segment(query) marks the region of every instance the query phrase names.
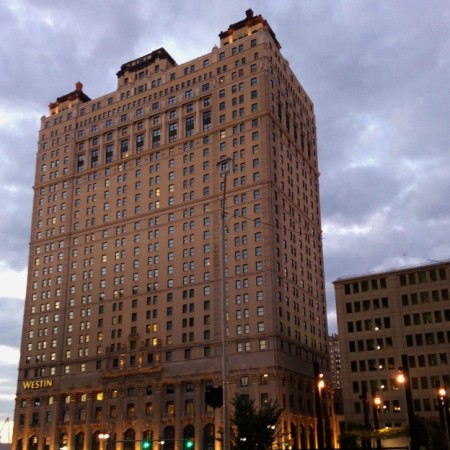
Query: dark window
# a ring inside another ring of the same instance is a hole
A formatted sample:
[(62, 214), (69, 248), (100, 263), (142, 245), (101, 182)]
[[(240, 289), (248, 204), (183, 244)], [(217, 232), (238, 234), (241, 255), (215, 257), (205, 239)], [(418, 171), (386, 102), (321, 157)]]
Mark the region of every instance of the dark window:
[(186, 136), (190, 136), (193, 134), (194, 128), (194, 117), (190, 117), (186, 119), (186, 123), (185, 128)]
[(210, 129), (211, 127), (211, 111), (206, 111), (204, 112), (203, 113), (203, 130), (205, 131)]
[(112, 144), (106, 146), (105, 159), (105, 163), (111, 163), (113, 159), (113, 146)]
[(121, 141), (120, 156), (121, 158), (125, 158), (128, 157), (128, 139), (124, 139), (126, 140)]

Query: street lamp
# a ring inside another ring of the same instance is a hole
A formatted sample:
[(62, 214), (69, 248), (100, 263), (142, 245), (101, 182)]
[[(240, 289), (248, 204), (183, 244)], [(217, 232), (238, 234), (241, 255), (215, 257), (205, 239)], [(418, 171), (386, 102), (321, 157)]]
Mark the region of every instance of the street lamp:
[[(449, 401), (447, 391), (445, 388), (442, 387), (438, 389), (438, 404), (439, 408), (440, 420), (442, 428), (447, 430), (448, 436), (450, 440), (450, 420)], [(446, 427), (445, 426), (446, 423)]]
[(316, 415), (317, 421), (317, 441), (318, 449), (324, 449), (324, 437), (323, 418), (322, 395), (322, 390), (325, 386), (323, 375), (320, 371), (319, 363), (314, 361), (315, 390)]
[[(367, 386), (364, 384), (362, 387), (362, 392), (360, 396), (358, 397), (361, 399), (363, 408), (364, 426), (366, 432), (368, 432), (370, 428), (369, 417), (369, 408), (367, 396)], [(364, 438), (362, 440), (363, 448), (371, 449), (370, 448), (370, 439)]]
[(320, 374), (319, 376), (320, 378), (318, 382), (318, 386), (320, 393), (325, 386), (325, 383), (323, 379), (323, 374)]
[(381, 442), (379, 434), (379, 417), (378, 417), (381, 405), (381, 401), (380, 397), (377, 396), (376, 393), (372, 393), (372, 404), (374, 420), (374, 427), (376, 434), (376, 439), (377, 449), (380, 450), (381, 446)]
[(396, 379), (398, 383), (403, 384), (405, 389), (406, 404), (407, 408), (408, 422), (410, 433), (410, 450), (419, 450), (419, 445), (416, 433), (415, 421), (414, 412), (412, 392), (410, 379), (409, 372), (409, 363), (407, 355), (404, 354), (401, 356), (402, 360), (402, 367), (399, 369), (400, 371)]
[(106, 440), (109, 438), (109, 434), (107, 433), (99, 433), (98, 437), (100, 446), (100, 450), (102, 450), (104, 449), (106, 444)]
[(222, 240), (221, 244), (222, 250), (222, 367), (223, 405), (222, 409), (223, 417), (223, 432), (222, 436), (223, 440), (223, 450), (230, 450), (230, 441), (229, 418), (228, 411), (229, 407), (228, 402), (228, 377), (227, 320), (227, 311), (226, 288), (227, 279), (226, 276), (226, 199), (227, 177), (230, 172), (230, 166), (233, 160), (229, 157), (222, 157), (218, 163), (220, 167), (220, 174), (223, 179), (221, 184), (222, 192), (222, 212), (221, 216), (222, 222)]

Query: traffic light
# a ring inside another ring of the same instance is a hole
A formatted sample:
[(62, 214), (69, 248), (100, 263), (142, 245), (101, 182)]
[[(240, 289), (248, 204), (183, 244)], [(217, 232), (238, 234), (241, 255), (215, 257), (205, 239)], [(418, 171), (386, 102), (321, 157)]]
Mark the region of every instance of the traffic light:
[(206, 390), (205, 395), (205, 403), (215, 409), (221, 407), (223, 403), (223, 391), (222, 387), (217, 387), (213, 388), (211, 387)]
[(151, 440), (143, 440), (142, 443), (142, 450), (151, 450), (153, 446), (153, 441)]
[(183, 442), (184, 445), (183, 446), (184, 450), (190, 450), (194, 448), (194, 441), (191, 439), (185, 439)]

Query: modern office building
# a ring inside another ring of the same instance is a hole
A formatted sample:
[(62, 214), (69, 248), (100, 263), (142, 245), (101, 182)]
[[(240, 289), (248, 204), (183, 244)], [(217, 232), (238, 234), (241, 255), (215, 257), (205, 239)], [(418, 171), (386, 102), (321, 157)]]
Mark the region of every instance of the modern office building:
[(205, 405), (205, 390), (227, 384), (228, 400), (237, 394), (250, 396), (258, 407), (275, 400), (284, 408), (276, 446), (298, 448), (313, 447), (322, 439), (334, 439), (327, 386), (322, 392), (321, 420), (317, 419), (315, 364), (328, 377), (327, 330), (322, 251), (315, 117), (312, 103), (280, 51), (281, 47), (265, 19), (249, 10), (244, 18), (219, 34), (221, 44), (196, 59), (178, 65), (163, 47), (122, 65), (117, 73), (117, 90), (91, 100), (78, 82), (74, 90), (50, 103), (48, 115), (42, 117), (37, 156), (28, 279), (16, 403), (13, 450), (95, 450), (102, 447), (132, 450), (151, 438), (156, 449), (181, 449), (184, 439), (192, 439), (197, 450), (219, 448), (217, 437), (222, 424), (221, 410)]
[[(406, 425), (411, 416), (417, 415), (425, 419), (444, 422), (443, 411), (439, 411), (438, 387), (450, 387), (450, 295), (450, 261), (351, 277), (341, 278), (334, 282), (335, 288), (342, 370), (345, 421), (364, 424), (364, 407), (370, 426), (374, 425), (373, 414), (378, 413), (380, 428)], [(372, 399), (379, 397), (380, 403), (373, 408)], [(406, 383), (402, 383), (398, 375), (406, 375)], [(411, 394), (410, 402), (406, 401), (408, 390)]]
[(343, 421), (344, 423), (343, 403), (342, 378), (340, 346), (338, 336), (335, 332), (334, 334), (328, 336), (328, 345), (330, 362), (331, 382), (331, 387), (333, 391), (333, 401), (335, 421), (338, 425), (338, 429), (341, 430), (342, 426)]

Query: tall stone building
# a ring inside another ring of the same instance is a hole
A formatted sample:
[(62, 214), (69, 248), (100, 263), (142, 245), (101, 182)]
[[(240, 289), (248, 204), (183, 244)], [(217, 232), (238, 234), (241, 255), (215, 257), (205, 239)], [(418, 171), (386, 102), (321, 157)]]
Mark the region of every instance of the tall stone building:
[[(74, 90), (50, 103), (48, 115), (42, 118), (37, 155), (28, 281), (15, 413), (14, 450), (97, 449), (138, 449), (142, 441), (153, 440), (153, 446), (166, 450), (182, 448), (183, 439), (192, 439), (196, 449), (217, 449), (222, 410), (205, 405), (205, 390), (227, 384), (228, 400), (236, 394), (249, 396), (259, 406), (276, 399), (284, 409), (275, 446), (302, 448), (332, 439), (330, 401), (326, 387), (318, 404), (314, 364), (328, 376), (326, 305), (324, 287), (315, 119), (312, 103), (280, 51), (281, 47), (265, 18), (248, 10), (244, 19), (229, 26), (211, 52), (179, 66), (163, 47), (122, 65), (117, 73), (117, 90), (92, 100), (78, 82)], [(318, 421), (316, 406), (324, 410)]]

